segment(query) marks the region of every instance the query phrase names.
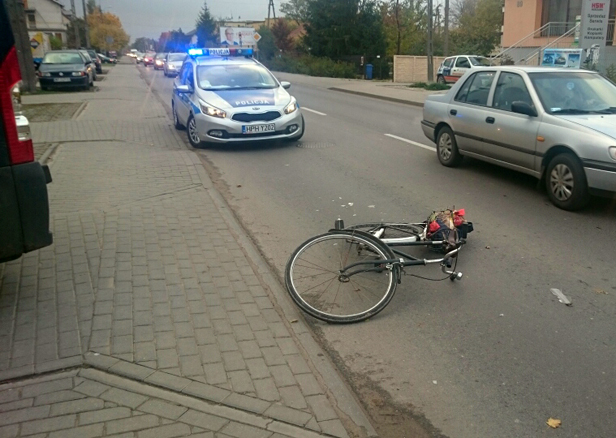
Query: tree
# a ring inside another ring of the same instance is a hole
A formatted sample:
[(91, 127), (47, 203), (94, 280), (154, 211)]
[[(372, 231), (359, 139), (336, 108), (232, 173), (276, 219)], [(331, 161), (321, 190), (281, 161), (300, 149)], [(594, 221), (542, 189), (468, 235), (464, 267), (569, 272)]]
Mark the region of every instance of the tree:
[(258, 33), (260, 34), (261, 38), (258, 43), (258, 47), (260, 59), (269, 60), (273, 58), (278, 51), (275, 42), (274, 37), (270, 29), (267, 26), (263, 25), (259, 28)]
[(453, 15), (457, 25), (451, 32), (451, 39), (455, 49), (459, 53), (467, 53), (481, 55), (489, 55), (500, 42), (500, 30), (502, 22), (502, 0), (464, 0), (454, 4), (454, 13)]
[(102, 12), (99, 6), (97, 5), (96, 4), (96, 0), (88, 0), (86, 4), (87, 14), (92, 14), (98, 11), (98, 12)]
[(180, 29), (162, 33), (158, 42), (150, 39), (144, 39), (146, 44), (151, 44), (152, 47), (156, 47), (159, 52), (185, 52), (190, 44), (190, 36), (188, 36)]
[(217, 25), (210, 13), (207, 4), (205, 0), (196, 22), (196, 28), (198, 40), (198, 45), (201, 47), (207, 47), (215, 44), (217, 37)]
[(306, 23), (308, 19), (308, 5), (310, 0), (289, 0), (288, 2), (284, 3), (280, 6), (280, 11), (288, 18), (294, 20), (297, 24), (299, 26)]
[(55, 36), (51, 35), (49, 38), (50, 45), (52, 50), (61, 50), (63, 45), (61, 39)]
[(131, 47), (141, 52), (145, 52), (152, 49), (152, 48), (156, 47), (156, 42), (154, 39), (143, 37), (138, 37), (134, 42)]
[(310, 0), (308, 4), (308, 20), (304, 42), (314, 56), (323, 56), (338, 60), (345, 56), (356, 55), (385, 55), (386, 45), (382, 18), (376, 0)]
[[(73, 18), (68, 25), (67, 30), (67, 47), (74, 49), (84, 45), (86, 40), (85, 34), (85, 30), (84, 21), (82, 18)], [(77, 42), (75, 31), (75, 27), (79, 34), (79, 38)], [(79, 44), (76, 43), (79, 41)]]
[(292, 51), (294, 47), (294, 43), (290, 35), (291, 34), (291, 30), (286, 20), (282, 18), (278, 18), (274, 24), (271, 29), (271, 33), (273, 36), (276, 47), (281, 51), (286, 53)]
[(99, 9), (95, 9), (93, 13), (87, 16), (88, 24), (90, 31), (90, 42), (91, 46), (98, 49), (107, 51), (112, 50), (119, 51), (127, 45), (129, 41), (129, 37), (124, 30), (118, 16), (107, 12), (103, 13)]

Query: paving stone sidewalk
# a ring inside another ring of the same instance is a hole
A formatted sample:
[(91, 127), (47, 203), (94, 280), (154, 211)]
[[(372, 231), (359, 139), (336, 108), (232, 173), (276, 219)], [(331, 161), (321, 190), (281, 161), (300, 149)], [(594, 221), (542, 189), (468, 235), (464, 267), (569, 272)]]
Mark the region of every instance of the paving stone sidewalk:
[[(308, 349), (297, 339), (309, 337), (304, 325), (292, 323), (274, 296), (271, 282), (264, 281), (254, 250), (249, 250), (220, 197), (214, 190), (196, 154), (185, 147), (160, 104), (132, 65), (117, 65), (109, 74), (93, 96), (75, 120), (32, 124), (33, 136), (39, 141), (59, 144), (49, 163), (54, 181), (49, 187), (54, 245), (0, 266), (0, 381), (11, 382), (0, 385), (0, 436), (83, 437), (116, 436), (280, 437), (285, 436), (376, 436), (369, 423), (338, 377), (332, 390), (318, 371)], [(32, 376), (72, 368), (69, 377), (53, 373), (30, 381)], [(102, 414), (96, 422), (85, 410)], [(58, 94), (60, 102), (71, 100)]]

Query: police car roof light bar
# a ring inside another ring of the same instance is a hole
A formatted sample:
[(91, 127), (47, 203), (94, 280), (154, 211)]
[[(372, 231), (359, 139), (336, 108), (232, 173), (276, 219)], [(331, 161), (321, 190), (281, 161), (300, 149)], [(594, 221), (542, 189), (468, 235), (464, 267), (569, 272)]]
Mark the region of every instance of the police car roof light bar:
[(223, 57), (235, 56), (239, 57), (241, 56), (245, 57), (249, 57), (253, 56), (253, 48), (192, 48), (188, 50), (189, 56), (225, 56)]

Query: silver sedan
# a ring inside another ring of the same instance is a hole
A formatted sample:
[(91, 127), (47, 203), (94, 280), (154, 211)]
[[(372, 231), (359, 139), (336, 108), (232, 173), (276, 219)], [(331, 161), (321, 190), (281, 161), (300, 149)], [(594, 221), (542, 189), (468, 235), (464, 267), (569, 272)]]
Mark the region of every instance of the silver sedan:
[(465, 155), (532, 175), (545, 182), (549, 198), (559, 209), (574, 210), (583, 208), (589, 199), (589, 194), (612, 195), (616, 190), (616, 85), (595, 72), (576, 69), (550, 68), (518, 66), (501, 66), (469, 70), (446, 95), (428, 96), (423, 111), (422, 128), (426, 136), (436, 143), (438, 160), (446, 167), (458, 166)]

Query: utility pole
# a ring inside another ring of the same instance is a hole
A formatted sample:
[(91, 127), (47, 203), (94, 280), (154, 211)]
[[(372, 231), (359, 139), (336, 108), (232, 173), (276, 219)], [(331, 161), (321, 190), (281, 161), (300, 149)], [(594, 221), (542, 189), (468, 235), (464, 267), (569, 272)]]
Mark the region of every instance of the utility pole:
[(428, 27), (427, 50), (427, 68), (428, 82), (433, 82), (434, 77), (433, 58), (433, 0), (428, 0)]
[(36, 91), (36, 78), (34, 64), (26, 21), (25, 8), (23, 0), (6, 0), (7, 10), (15, 41), (15, 45), (22, 79), (24, 87), (24, 90), (32, 93)]
[(87, 21), (87, 14), (86, 1), (82, 0), (83, 11), (84, 21), (85, 34), (86, 42), (86, 48), (90, 48), (90, 42), (89, 27)]
[(274, 0), (269, 0), (268, 9), (268, 17), (267, 22), (268, 28), (271, 27), (270, 22), (270, 11), (273, 15), (274, 20), (276, 20), (276, 16), (274, 4)]
[(449, 56), (448, 49), (449, 51), (449, 0), (445, 0), (444, 23), (444, 55), (445, 57)]
[(73, 28), (75, 35), (76, 48), (79, 48), (81, 45), (79, 28), (77, 24), (77, 17), (76, 13), (75, 0), (71, 0), (71, 8), (73, 23)]

